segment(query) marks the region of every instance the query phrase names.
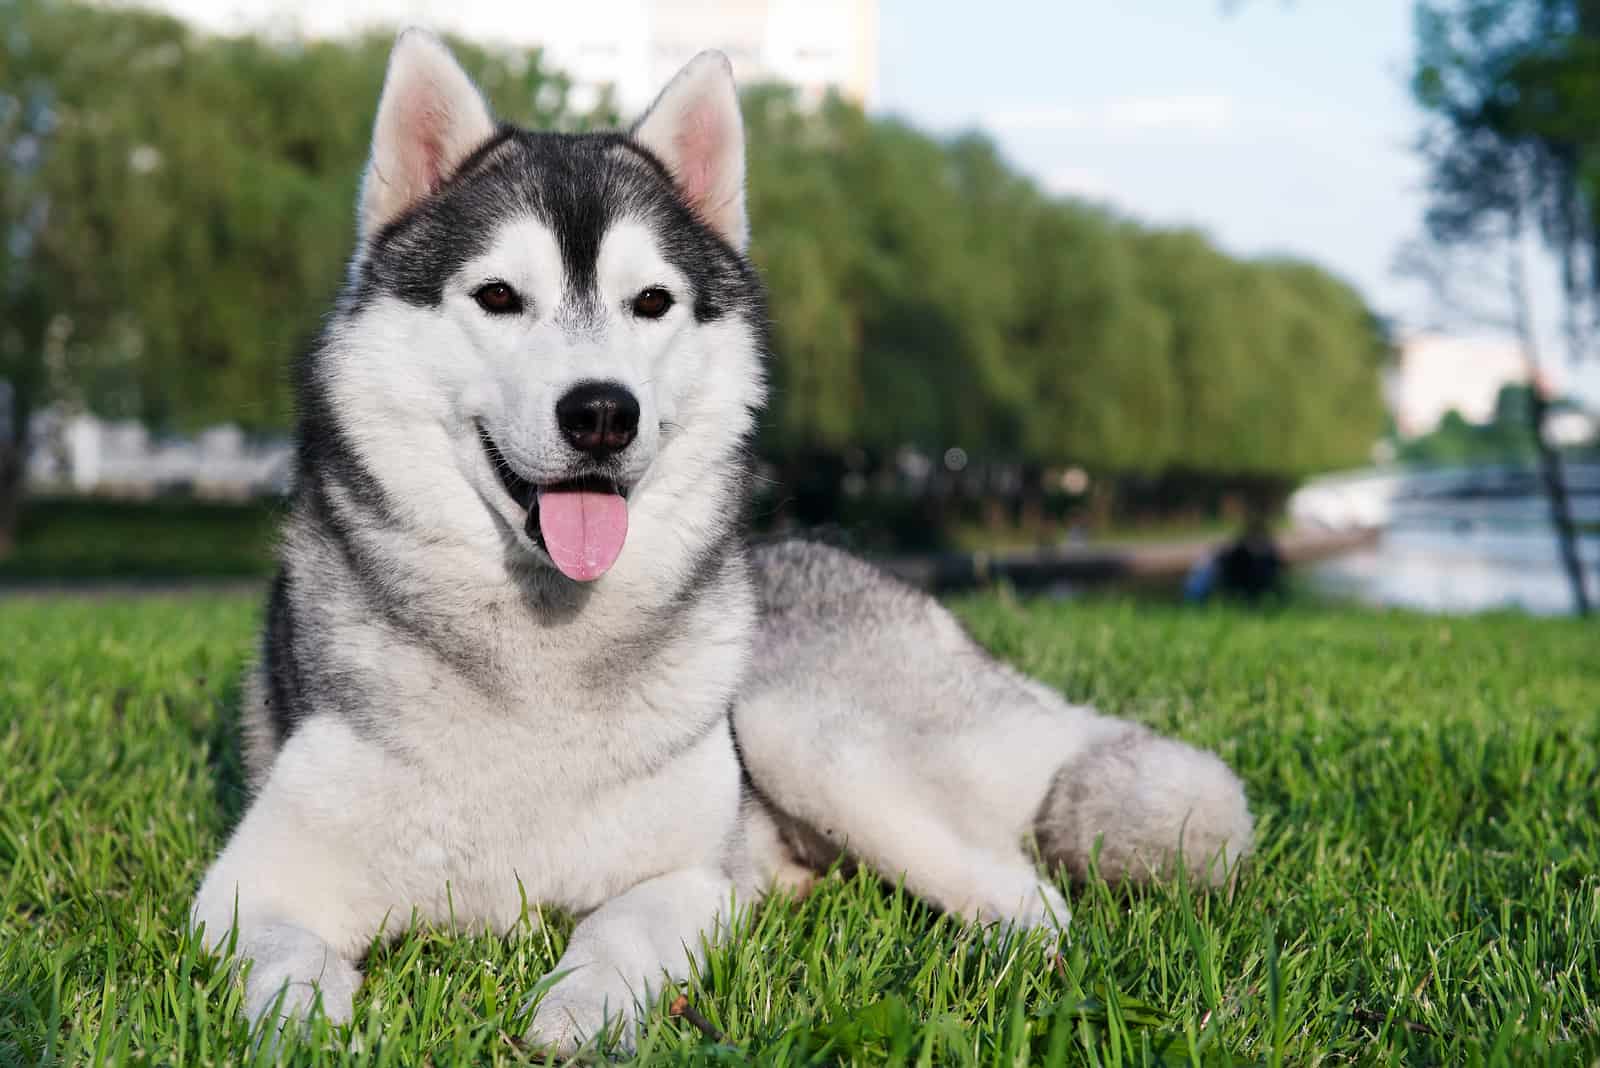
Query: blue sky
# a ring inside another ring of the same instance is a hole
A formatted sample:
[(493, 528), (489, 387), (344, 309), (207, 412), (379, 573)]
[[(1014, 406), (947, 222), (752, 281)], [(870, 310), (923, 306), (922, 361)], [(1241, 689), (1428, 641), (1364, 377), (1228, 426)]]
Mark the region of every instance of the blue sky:
[[(1393, 275), (1398, 246), (1421, 233), (1425, 175), (1413, 149), (1424, 118), (1409, 96), (1408, 78), (1413, 56), (1412, 0), (981, 0), (881, 0), (879, 106), (937, 132), (983, 127), (1012, 161), (1055, 192), (1088, 196), (1146, 222), (1195, 225), (1237, 254), (1290, 253), (1318, 262), (1358, 286), (1373, 306), (1406, 328), (1437, 322), (1436, 306), (1422, 286)], [(1540, 271), (1546, 282), (1536, 294), (1548, 370), (1593, 408), (1600, 410), (1600, 357), (1573, 367), (1558, 359), (1553, 317), (1558, 299), (1553, 273)]]
[(882, 0), (880, 106), (938, 131), (981, 125), (1011, 159), (1051, 190), (1093, 196), (1142, 221), (1196, 224), (1234, 253), (1290, 252), (1316, 260), (1358, 285), (1377, 308), (1405, 320), (1418, 320), (1428, 311), (1425, 297), (1390, 274), (1395, 248), (1420, 227), (1422, 173), (1410, 148), (1421, 122), (1405, 85), (1412, 52), (1410, 0), (1059, 0), (1053, 3), (1022, 0)]

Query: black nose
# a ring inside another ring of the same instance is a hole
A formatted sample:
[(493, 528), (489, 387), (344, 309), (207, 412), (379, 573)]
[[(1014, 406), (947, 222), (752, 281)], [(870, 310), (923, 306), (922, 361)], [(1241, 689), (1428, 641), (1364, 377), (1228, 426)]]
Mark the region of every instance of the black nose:
[(636, 436), (640, 414), (639, 403), (632, 393), (616, 383), (588, 382), (574, 387), (556, 403), (556, 416), (559, 427), (573, 447), (595, 459), (604, 459), (626, 448)]

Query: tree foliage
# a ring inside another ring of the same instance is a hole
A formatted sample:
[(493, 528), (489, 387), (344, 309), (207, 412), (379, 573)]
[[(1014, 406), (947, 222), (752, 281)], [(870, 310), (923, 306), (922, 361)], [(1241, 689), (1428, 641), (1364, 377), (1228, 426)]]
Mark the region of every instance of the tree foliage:
[[(777, 458), (863, 448), (881, 455), (908, 444), (1026, 463), (1075, 463), (1108, 473), (1179, 469), (1288, 475), (1362, 461), (1380, 426), (1377, 372), (1386, 344), (1357, 293), (1310, 264), (1241, 261), (1221, 253), (1200, 233), (1144, 228), (1092, 205), (1046, 196), (978, 134), (943, 141), (835, 98), (809, 109), (781, 86), (747, 92), (754, 255), (773, 291), (774, 395), (762, 447)], [(282, 429), (291, 417), (284, 370), (330, 303), (353, 238), (351, 213), (389, 38), (295, 42), (203, 36), (171, 18), (118, 8), (0, 0), (5, 20), (0, 142), (10, 164), (0, 178), (7, 252), (0, 256), (0, 373), (26, 406), (57, 400), (182, 428), (226, 418), (256, 429)], [(455, 43), (502, 117), (538, 126), (571, 125), (562, 81), (530, 54)]]
[(1561, 281), (1560, 324), (1569, 361), (1591, 357), (1600, 316), (1600, 236), (1595, 207), (1600, 188), (1600, 80), (1594, 69), (1600, 57), (1600, 3), (1595, 0), (1417, 0), (1418, 55), (1413, 80), (1414, 94), (1431, 119), (1421, 147), (1429, 166), (1428, 237), (1443, 252), (1464, 250), (1506, 263), (1505, 303), (1512, 330), (1526, 356), (1535, 386), (1525, 407), (1528, 437), (1537, 455), (1559, 549), (1578, 614), (1588, 613), (1589, 599), (1561, 458), (1544, 433), (1550, 402), (1542, 385), (1539, 328), (1530, 294), (1528, 246), (1536, 236), (1557, 268)]
[[(173, 18), (143, 12), (28, 0), (9, 0), (0, 133), (14, 163), (5, 180), (5, 218), (12, 246), (6, 261), (4, 375), (33, 388), (51, 357), (61, 365), (56, 388), (77, 394), (66, 399), (102, 410), (185, 427), (228, 418), (259, 429), (282, 427), (289, 418), (284, 367), (317, 324), (337, 287), (353, 235), (351, 215), (390, 37), (280, 44), (253, 37), (223, 38), (200, 35)], [(562, 85), (521, 52), (493, 53), (457, 42), (460, 55), (503, 115), (543, 125), (562, 116)]]
[(1378, 376), (1390, 347), (1381, 325), (1354, 289), (1312, 264), (1284, 261), (1242, 261), (1220, 252), (1202, 233), (1141, 227), (1094, 205), (1048, 196), (1006, 164), (992, 144), (977, 134), (942, 142), (893, 120), (873, 120), (839, 99), (808, 111), (786, 90), (769, 87), (747, 94), (755, 255), (773, 289), (776, 359), (767, 451), (808, 453), (853, 444), (882, 450), (906, 443), (1026, 462), (1082, 464), (1106, 472), (1154, 472), (1174, 468), (1236, 474), (1292, 475), (1364, 461), (1382, 426)]
[(1519, 384), (1507, 384), (1497, 393), (1494, 413), (1488, 423), (1472, 424), (1457, 410), (1448, 410), (1433, 431), (1400, 444), (1399, 458), (1408, 462), (1430, 464), (1487, 464), (1512, 462), (1529, 463), (1537, 459), (1532, 439), (1528, 433), (1528, 408), (1533, 402), (1530, 387)]

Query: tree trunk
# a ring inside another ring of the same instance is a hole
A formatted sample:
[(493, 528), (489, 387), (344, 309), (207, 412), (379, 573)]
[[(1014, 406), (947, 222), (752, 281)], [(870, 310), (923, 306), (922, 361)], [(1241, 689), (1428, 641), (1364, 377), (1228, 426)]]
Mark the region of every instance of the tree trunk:
[(1540, 472), (1550, 509), (1551, 520), (1557, 539), (1558, 552), (1569, 579), (1576, 615), (1588, 616), (1590, 609), (1576, 529), (1572, 519), (1560, 453), (1548, 442), (1544, 432), (1549, 403), (1543, 393), (1535, 321), (1522, 252), (1521, 216), (1513, 214), (1512, 221), (1509, 264), (1512, 312), (1529, 373), (1529, 422), (1539, 460)]
[(31, 395), (16, 378), (3, 384), (10, 387), (0, 392), (0, 401), (10, 408), (10, 412), (0, 412), (0, 424), (5, 427), (0, 433), (0, 559), (8, 557), (16, 547), (24, 489), (30, 422), (34, 406), (31, 402)]
[(1530, 430), (1534, 437), (1539, 460), (1540, 472), (1550, 506), (1551, 520), (1557, 534), (1559, 552), (1572, 589), (1575, 611), (1580, 616), (1588, 616), (1590, 609), (1583, 565), (1579, 550), (1577, 534), (1571, 514), (1561, 455), (1546, 439), (1544, 429), (1548, 403), (1539, 384), (1535, 382), (1530, 390)]
[(23, 487), (23, 477), (25, 469), (25, 435), (19, 435), (10, 441), (0, 442), (0, 559), (9, 556), (15, 547)]

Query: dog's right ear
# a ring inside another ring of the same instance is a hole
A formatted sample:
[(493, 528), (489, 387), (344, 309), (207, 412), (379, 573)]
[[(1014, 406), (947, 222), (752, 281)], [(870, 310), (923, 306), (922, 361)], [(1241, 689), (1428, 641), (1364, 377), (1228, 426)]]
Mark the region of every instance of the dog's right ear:
[(358, 210), (358, 233), (363, 242), (421, 199), (437, 191), (465, 158), (495, 134), (495, 124), (479, 92), (442, 41), (425, 31), (409, 28), (398, 37), (390, 56), (373, 132), (371, 155), (362, 181)]
[(736, 249), (745, 251), (749, 237), (744, 185), (745, 171), (744, 140), (741, 114), (731, 65), (723, 53), (708, 50), (694, 57), (670, 82), (631, 133), (635, 140), (655, 154), (672, 176), (680, 194), (700, 218)]

